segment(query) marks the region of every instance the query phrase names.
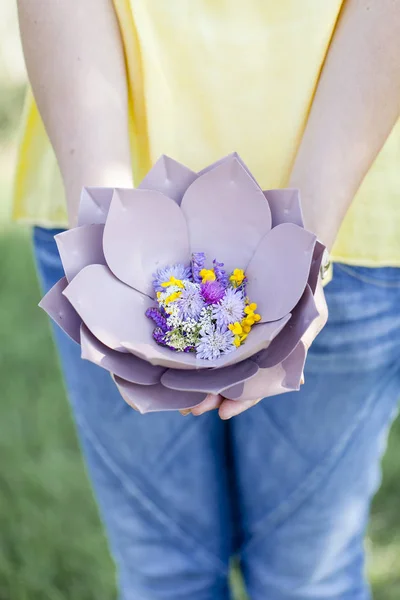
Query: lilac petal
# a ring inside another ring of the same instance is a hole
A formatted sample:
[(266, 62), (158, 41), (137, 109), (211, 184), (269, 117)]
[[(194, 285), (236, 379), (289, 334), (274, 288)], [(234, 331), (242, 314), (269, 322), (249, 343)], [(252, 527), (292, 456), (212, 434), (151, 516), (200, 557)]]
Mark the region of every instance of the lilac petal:
[(64, 297), (63, 292), (68, 284), (67, 280), (64, 276), (52, 287), (42, 299), (39, 304), (39, 307), (43, 309), (62, 330), (73, 340), (79, 344), (80, 342), (80, 328), (82, 321), (80, 317), (68, 300)]
[(144, 315), (146, 310), (154, 304), (152, 300), (116, 279), (106, 266), (98, 265), (91, 265), (81, 270), (78, 274), (66, 288), (64, 294), (80, 316), (85, 324), (95, 337), (107, 347), (120, 352), (129, 352), (153, 365), (181, 369), (211, 368), (210, 361), (197, 359), (195, 355), (187, 353), (179, 353), (157, 345), (153, 338), (154, 323)]
[(297, 345), (311, 324), (319, 315), (310, 287), (307, 285), (302, 297), (294, 309), (290, 320), (281, 332), (271, 343), (268, 348), (264, 350), (257, 356), (256, 361), (260, 368), (269, 368), (281, 362), (286, 359)]
[(104, 225), (98, 224), (93, 225), (86, 225), (65, 231), (55, 236), (55, 239), (63, 266), (68, 282), (72, 280), (79, 271), (90, 264), (106, 264), (105, 261), (102, 242), (103, 238)]
[(241, 401), (245, 402), (258, 399), (281, 394), (290, 391), (294, 391), (299, 389), (306, 356), (305, 346), (300, 342), (285, 361), (268, 369), (260, 369), (256, 375), (251, 379), (223, 391), (222, 395), (227, 399)]
[(152, 302), (149, 298), (127, 286), (115, 278), (106, 266), (100, 265), (89, 265), (77, 274), (70, 284), (66, 287), (63, 293), (75, 309), (94, 336), (111, 349), (125, 351), (122, 343), (125, 339), (134, 342), (138, 339), (143, 343), (144, 339), (151, 344), (152, 324), (145, 316), (145, 312)]
[(167, 370), (161, 378), (161, 383), (165, 386), (172, 389), (190, 392), (196, 391), (199, 392), (205, 392), (211, 394), (219, 394), (224, 389), (233, 385), (247, 380), (254, 376), (258, 371), (258, 367), (252, 360), (246, 360), (242, 362), (225, 368), (199, 371), (187, 371)]
[(299, 301), (304, 291), (308, 278), (316, 239), (315, 235), (291, 223), (285, 223), (271, 230), (262, 240), (255, 252), (246, 270), (248, 280), (247, 289), (247, 294), (252, 301), (258, 304), (257, 312), (261, 314), (262, 322), (274, 321), (289, 313)]
[(164, 368), (154, 366), (143, 360), (142, 360), (131, 354), (118, 352), (109, 348), (103, 344), (82, 324), (81, 329), (81, 336), (82, 358), (90, 361), (118, 376), (130, 382), (142, 385), (153, 385), (159, 382), (162, 375), (165, 371)]
[(161, 192), (173, 200), (179, 205), (187, 188), (193, 183), (197, 177), (196, 173), (192, 171), (182, 164), (164, 155), (162, 155), (144, 178), (138, 188), (140, 189), (155, 190)]
[(107, 263), (111, 270), (119, 279), (133, 288), (149, 296), (155, 296), (152, 284), (152, 275), (158, 268), (179, 263), (190, 264), (190, 256), (189, 241), (185, 218), (177, 204), (171, 199), (157, 191), (141, 190), (116, 190), (112, 200), (103, 236), (103, 247)]
[(78, 217), (78, 225), (105, 224), (114, 190), (113, 188), (93, 187), (87, 187), (82, 189)]
[(198, 392), (183, 392), (169, 389), (160, 384), (149, 386), (143, 386), (128, 382), (116, 376), (114, 380), (123, 398), (129, 405), (133, 405), (142, 413), (188, 409), (198, 405), (206, 398), (207, 394)]
[(317, 240), (314, 250), (310, 270), (308, 281), (308, 284), (314, 294), (317, 286), (319, 274), (324, 252), (325, 250), (325, 246)]
[(233, 158), (237, 160), (246, 171), (251, 178), (257, 183), (254, 177), (250, 171), (247, 166), (241, 158), (235, 151), (220, 159), (209, 165), (197, 173), (199, 176), (204, 174), (229, 161)]
[(271, 213), (262, 191), (235, 157), (231, 157), (218, 166), (200, 176), (188, 189), (183, 198), (181, 207), (187, 221), (192, 252), (204, 252), (209, 257), (217, 257), (225, 262), (225, 269), (229, 272), (236, 268), (245, 268), (262, 238), (271, 229)]
[(303, 216), (301, 208), (300, 193), (298, 189), (290, 188), (284, 189), (265, 190), (264, 194), (270, 206), (272, 217), (272, 226), (273, 228), (283, 223), (292, 223), (304, 228)]

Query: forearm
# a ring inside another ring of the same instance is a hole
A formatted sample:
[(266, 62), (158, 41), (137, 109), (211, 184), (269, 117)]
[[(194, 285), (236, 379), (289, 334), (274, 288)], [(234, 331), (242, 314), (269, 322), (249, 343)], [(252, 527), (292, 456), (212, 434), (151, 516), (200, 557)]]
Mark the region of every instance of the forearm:
[(293, 168), (290, 185), (301, 190), (306, 227), (317, 233), (320, 239), (331, 248), (346, 212), (358, 188), (384, 143), (400, 114), (400, 0), (347, 0), (345, 4), (322, 72), (305, 131)]
[(83, 185), (106, 186), (127, 186), (132, 185), (128, 127), (127, 87), (122, 44), (112, 0), (17, 0), (21, 35), (28, 73), (36, 101), (57, 157), (65, 186), (70, 223), (75, 224), (80, 192)]

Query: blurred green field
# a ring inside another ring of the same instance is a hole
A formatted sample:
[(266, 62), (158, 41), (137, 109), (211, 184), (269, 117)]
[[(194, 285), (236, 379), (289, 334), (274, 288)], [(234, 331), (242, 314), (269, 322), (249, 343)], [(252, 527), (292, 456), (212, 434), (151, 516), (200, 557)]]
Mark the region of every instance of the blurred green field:
[[(83, 466), (51, 336), (49, 322), (37, 306), (40, 294), (33, 263), (29, 230), (7, 224), (16, 127), (20, 112), (23, 88), (3, 87), (0, 79), (0, 379), (2, 386), (0, 409), (0, 600), (115, 600), (114, 568), (108, 552), (98, 514)], [(385, 460), (383, 485), (374, 503), (370, 536), (367, 542), (370, 559), (370, 573), (376, 600), (400, 600), (400, 424), (399, 420), (394, 426)], [(236, 571), (233, 576), (236, 600), (245, 600)]]

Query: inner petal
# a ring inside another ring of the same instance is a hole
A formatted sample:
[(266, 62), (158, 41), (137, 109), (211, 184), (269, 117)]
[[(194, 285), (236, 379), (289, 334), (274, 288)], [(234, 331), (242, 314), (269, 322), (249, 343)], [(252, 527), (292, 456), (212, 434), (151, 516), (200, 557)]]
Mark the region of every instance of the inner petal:
[(271, 227), (271, 214), (269, 206), (261, 189), (238, 160), (232, 155), (218, 166), (200, 176), (188, 189), (184, 196), (181, 206), (187, 221), (192, 252), (205, 252), (210, 262), (215, 258), (225, 263), (228, 272), (236, 268), (244, 269), (250, 260), (258, 244)]
[(314, 248), (316, 241), (316, 236), (308, 231), (291, 223), (285, 223), (274, 228), (263, 238), (258, 247), (246, 270), (248, 279), (247, 294), (252, 301), (258, 304), (257, 312), (261, 314), (262, 322), (273, 321), (279, 319), (291, 312), (301, 297), (307, 284)]
[(155, 295), (152, 285), (152, 275), (158, 268), (179, 263), (188, 265), (190, 261), (189, 241), (185, 218), (176, 202), (157, 191), (134, 189), (130, 190), (116, 190), (113, 197), (104, 231), (103, 242), (104, 253), (109, 267), (116, 277), (133, 288), (151, 297)]

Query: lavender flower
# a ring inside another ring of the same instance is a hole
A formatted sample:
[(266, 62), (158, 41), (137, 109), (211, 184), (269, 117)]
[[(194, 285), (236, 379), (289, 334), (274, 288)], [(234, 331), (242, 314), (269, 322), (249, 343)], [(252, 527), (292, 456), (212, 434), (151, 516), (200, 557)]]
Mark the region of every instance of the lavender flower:
[(159, 327), (155, 328), (152, 335), (154, 340), (156, 341), (156, 343), (162, 346), (167, 346), (167, 344), (165, 338), (164, 333), (161, 328), (157, 328)]
[(218, 304), (213, 307), (213, 316), (216, 320), (218, 328), (225, 329), (229, 324), (241, 321), (244, 315), (245, 302), (241, 293), (233, 288), (228, 288), (223, 299)]
[(175, 302), (180, 316), (184, 319), (198, 319), (204, 306), (204, 301), (200, 293), (200, 289), (199, 285), (191, 282), (186, 282), (179, 298)]
[(223, 269), (224, 263), (219, 263), (215, 258), (213, 261), (214, 272), (216, 276), (217, 281), (221, 283), (221, 285), (225, 288), (225, 290), (228, 285), (228, 277), (225, 270)]
[(145, 315), (155, 323), (157, 327), (158, 328), (163, 332), (167, 332), (169, 328), (165, 316), (161, 313), (159, 309), (155, 307), (151, 307), (146, 310)]
[(192, 280), (192, 272), (190, 267), (186, 267), (182, 264), (175, 264), (175, 265), (159, 268), (153, 275), (153, 282), (152, 282), (155, 292), (164, 292), (166, 288), (163, 288), (161, 284), (169, 281), (172, 276), (180, 280)]
[(205, 262), (205, 255), (202, 251), (198, 253), (193, 253), (192, 256), (192, 262), (191, 266), (192, 270), (193, 280), (196, 283), (200, 283), (202, 278), (200, 276), (200, 271), (204, 268)]
[(198, 358), (211, 360), (219, 358), (222, 354), (227, 354), (235, 350), (234, 337), (230, 330), (222, 331), (217, 327), (211, 326), (202, 331), (202, 335), (196, 347)]
[(219, 281), (207, 281), (203, 284), (201, 284), (201, 295), (207, 305), (215, 304), (219, 302), (223, 298), (225, 293), (225, 289)]

